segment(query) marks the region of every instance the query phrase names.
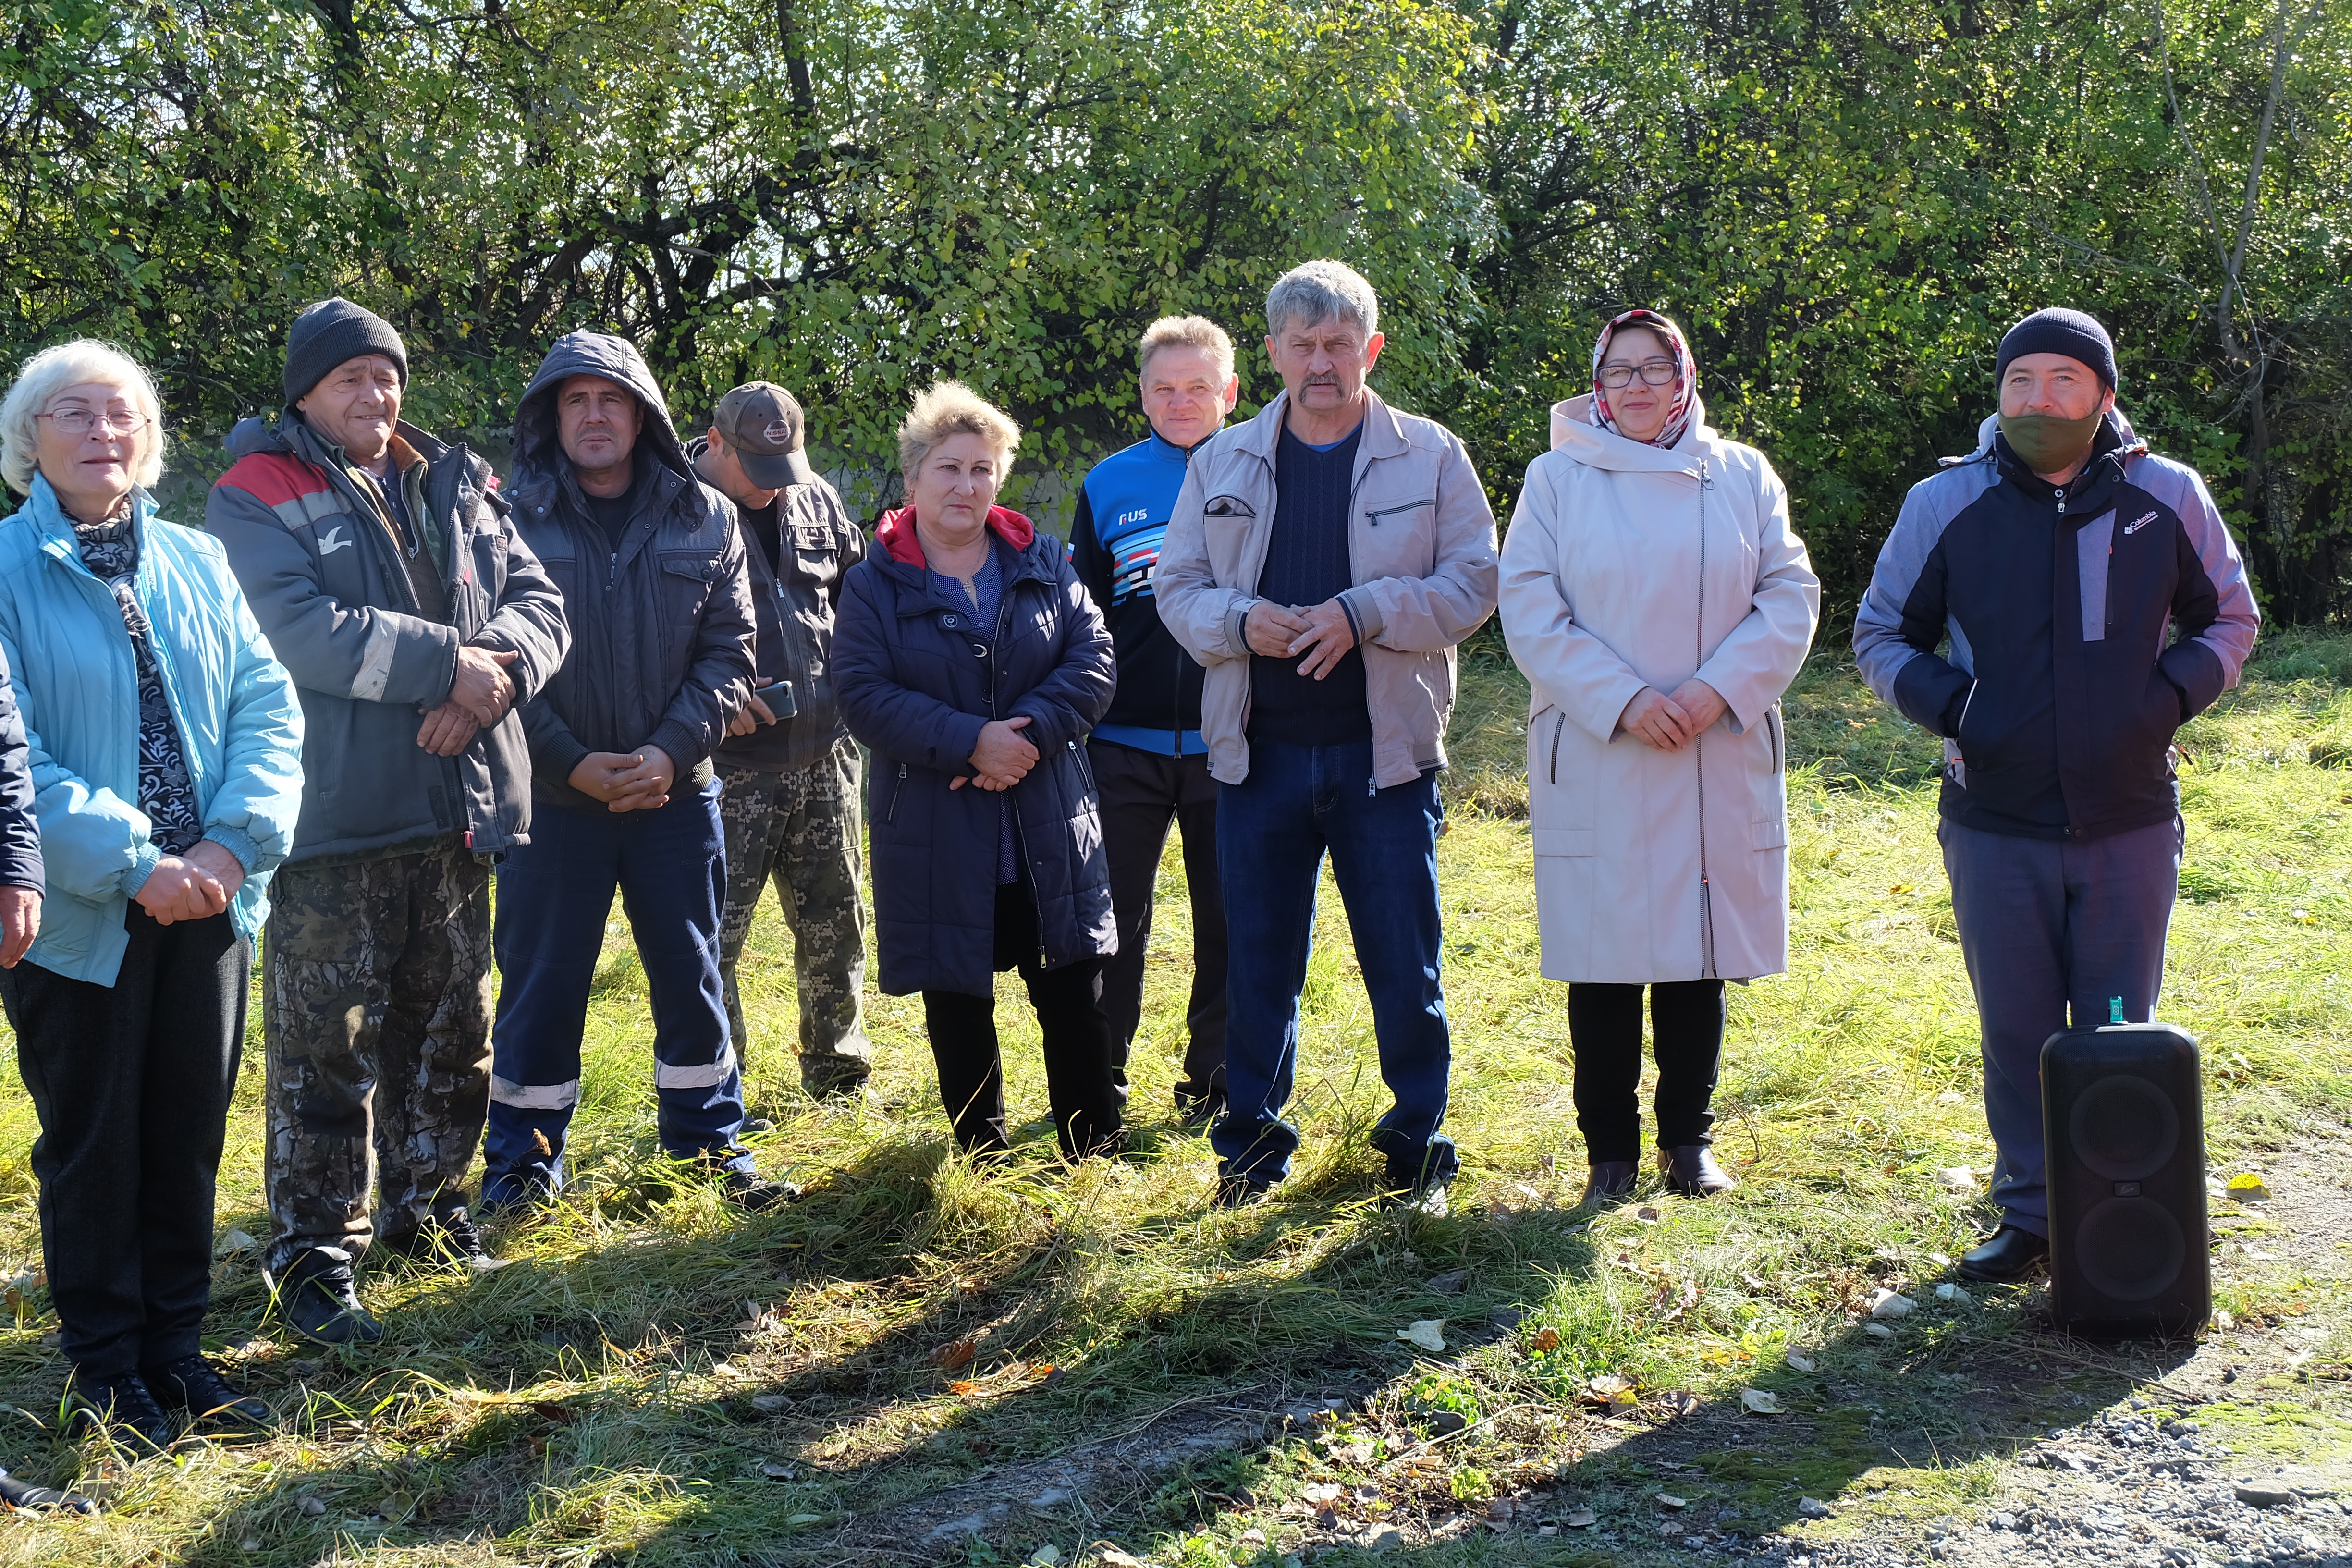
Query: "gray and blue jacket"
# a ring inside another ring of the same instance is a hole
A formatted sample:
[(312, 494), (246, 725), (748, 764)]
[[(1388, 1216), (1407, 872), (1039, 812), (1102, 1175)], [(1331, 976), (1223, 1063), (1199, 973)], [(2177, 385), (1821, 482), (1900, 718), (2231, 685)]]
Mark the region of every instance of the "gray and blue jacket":
[(2084, 469), (2064, 487), (2040, 479), (1986, 420), (1978, 450), (1910, 489), (1857, 616), (1853, 643), (1861, 672), (1879, 697), (1946, 740), (1941, 812), (1951, 822), (1997, 834), (2055, 840), (2096, 838), (2168, 820), (2179, 811), (2170, 746), (2177, 728), (2235, 684), (2260, 622), (2244, 565), (2201, 478), (2190, 468), (2151, 454), (2118, 412), (2109, 414)]

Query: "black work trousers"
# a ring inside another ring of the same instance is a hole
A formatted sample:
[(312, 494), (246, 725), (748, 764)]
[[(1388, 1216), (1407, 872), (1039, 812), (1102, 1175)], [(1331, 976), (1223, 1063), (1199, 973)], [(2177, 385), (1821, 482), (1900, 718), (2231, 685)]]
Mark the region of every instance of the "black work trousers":
[(163, 926), (134, 902), (125, 917), (130, 943), (112, 986), (67, 978), (26, 962), (0, 973), (0, 1000), (16, 1037), (18, 1066), (42, 1129), (32, 1151), (47, 1279), (68, 1360), (86, 1377), (109, 1377), (163, 1365), (199, 1351), (202, 1321), (209, 1302), (215, 1180), (243, 1038), (250, 952), (226, 914)]
[(1097, 739), (1087, 749), (1097, 788), (1118, 944), (1104, 973), (1104, 1005), (1111, 1032), (1114, 1079), (1122, 1105), (1128, 1093), (1128, 1059), (1139, 1023), (1156, 881), (1171, 822), (1180, 827), (1192, 925), (1192, 964), (1182, 1077), (1173, 1091), (1181, 1107), (1224, 1094), (1227, 1007), (1226, 930), (1216, 850), (1217, 787), (1205, 755), (1170, 757)]
[[(1590, 1162), (1638, 1162), (1641, 1145), (1638, 1088), (1642, 1068), (1642, 984), (1576, 983), (1570, 985), (1569, 1019), (1574, 1062), (1573, 1097)], [(1654, 1103), (1660, 1148), (1710, 1144), (1712, 1095), (1717, 1079), (1727, 1011), (1722, 979), (1654, 984), (1647, 987), (1658, 1076)]]
[[(999, 886), (995, 911), (995, 966), (1000, 972), (1018, 968), (1039, 1022), (1051, 1109), (1063, 1152), (1072, 1158), (1116, 1151), (1120, 1140), (1121, 1101), (1111, 1075), (1112, 1038), (1103, 1005), (1104, 959), (1095, 958), (1046, 970), (1037, 948), (1038, 918), (1027, 884), (1017, 881)], [(943, 1100), (960, 1148), (968, 1153), (999, 1152), (1010, 1148), (993, 998), (929, 989), (921, 994)]]

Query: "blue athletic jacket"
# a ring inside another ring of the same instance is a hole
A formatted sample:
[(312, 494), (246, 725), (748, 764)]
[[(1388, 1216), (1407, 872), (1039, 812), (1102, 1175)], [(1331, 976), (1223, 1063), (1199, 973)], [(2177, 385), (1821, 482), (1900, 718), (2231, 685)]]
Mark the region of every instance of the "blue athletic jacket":
[(2260, 617), (2236, 546), (2198, 473), (2149, 452), (2118, 412), (2109, 414), (2084, 472), (2060, 488), (2036, 477), (1986, 420), (1978, 451), (1914, 487), (1881, 553), (1853, 634), (1859, 667), (1874, 691), (1906, 717), (1947, 739), (1942, 815), (1963, 826), (2011, 836), (2059, 840), (2097, 838), (2170, 819), (2179, 808), (2170, 749), (2176, 729), (2235, 683)]
[(1172, 637), (1159, 615), (1152, 582), (1163, 540), (1186, 474), (1189, 454), (1155, 434), (1097, 464), (1082, 485), (1071, 541), (1072, 565), (1103, 613), (1113, 640), (1118, 681), (1108, 712), (1093, 731), (1094, 738), (1167, 755), (1205, 755), (1200, 727), (1203, 669)]

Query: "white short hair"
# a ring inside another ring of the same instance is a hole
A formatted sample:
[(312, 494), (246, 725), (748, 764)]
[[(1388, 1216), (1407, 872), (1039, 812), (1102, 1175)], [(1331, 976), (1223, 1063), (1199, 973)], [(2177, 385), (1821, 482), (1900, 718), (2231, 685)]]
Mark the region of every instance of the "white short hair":
[(1379, 329), (1377, 299), (1368, 280), (1352, 268), (1334, 259), (1317, 259), (1301, 264), (1282, 276), (1271, 288), (1266, 301), (1267, 335), (1278, 339), (1290, 321), (1301, 318), (1309, 325), (1329, 319), (1352, 320), (1360, 325), (1368, 340)]
[(61, 391), (84, 383), (102, 383), (120, 388), (147, 420), (138, 437), (138, 456), (131, 467), (133, 483), (151, 489), (162, 477), (165, 441), (159, 395), (148, 372), (120, 347), (98, 339), (78, 339), (42, 350), (25, 362), (0, 404), (0, 479), (18, 494), (28, 494), (37, 468), (39, 441), (38, 418)]
[(1139, 379), (1148, 379), (1150, 363), (1160, 350), (1171, 348), (1189, 348), (1209, 355), (1220, 383), (1229, 382), (1234, 374), (1235, 353), (1231, 336), (1213, 321), (1198, 315), (1163, 317), (1152, 322), (1143, 332), (1139, 345)]

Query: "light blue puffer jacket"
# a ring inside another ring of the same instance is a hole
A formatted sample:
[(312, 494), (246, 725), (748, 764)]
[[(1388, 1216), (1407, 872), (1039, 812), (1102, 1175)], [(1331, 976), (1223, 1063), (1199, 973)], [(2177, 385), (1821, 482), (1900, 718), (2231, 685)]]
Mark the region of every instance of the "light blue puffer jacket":
[[(132, 647), (112, 592), (82, 563), (72, 526), (45, 479), (37, 476), (24, 507), (0, 523), (0, 635), (26, 727), (48, 886), (41, 931), (27, 960), (62, 976), (112, 985), (127, 945), (126, 906), (162, 858), (138, 803), (138, 689)], [(250, 941), (268, 915), (267, 882), (291, 846), (300, 798), (302, 718), (293, 684), (259, 630), (217, 540), (159, 519), (143, 490), (134, 497), (141, 550), (133, 590), (152, 626), (157, 659), (181, 735), (206, 836), (232, 851), (248, 873), (229, 910), (237, 931)]]

